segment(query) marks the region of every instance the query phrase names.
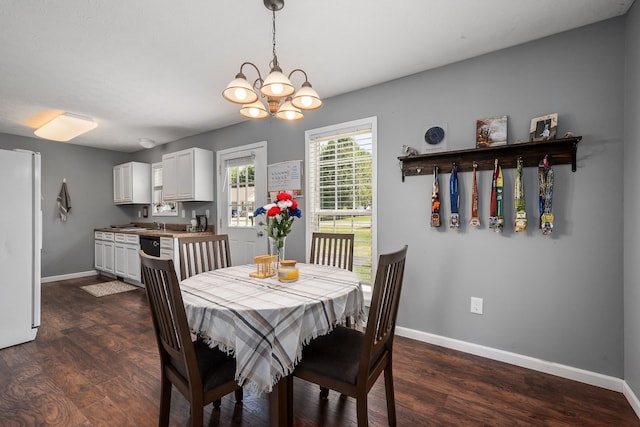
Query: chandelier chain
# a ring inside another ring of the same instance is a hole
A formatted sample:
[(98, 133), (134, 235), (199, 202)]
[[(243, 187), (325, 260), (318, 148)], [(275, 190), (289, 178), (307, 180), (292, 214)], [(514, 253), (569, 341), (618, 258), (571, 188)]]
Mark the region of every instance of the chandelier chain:
[(274, 60), (274, 64), (273, 65), (277, 66), (276, 43), (276, 25), (275, 8), (273, 8), (272, 11), (272, 51)]

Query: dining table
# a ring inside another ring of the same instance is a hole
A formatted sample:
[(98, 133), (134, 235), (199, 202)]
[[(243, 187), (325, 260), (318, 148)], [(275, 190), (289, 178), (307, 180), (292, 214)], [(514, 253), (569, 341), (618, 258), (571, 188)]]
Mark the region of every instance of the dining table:
[(241, 265), (204, 272), (183, 280), (180, 285), (188, 322), (191, 330), (212, 347), (217, 348), (236, 358), (236, 369), (235, 378), (240, 385), (258, 393), (269, 393), (269, 426), (288, 426), (292, 424), (291, 402), (287, 402), (287, 378), (301, 359), (303, 346), (315, 338), (330, 333), (337, 324), (352, 323), (360, 326), (365, 318), (363, 293), (361, 282), (356, 273), (345, 269), (323, 265), (298, 263), (299, 279), (292, 282), (280, 282), (276, 276), (261, 278), (249, 276), (257, 270), (254, 264)]

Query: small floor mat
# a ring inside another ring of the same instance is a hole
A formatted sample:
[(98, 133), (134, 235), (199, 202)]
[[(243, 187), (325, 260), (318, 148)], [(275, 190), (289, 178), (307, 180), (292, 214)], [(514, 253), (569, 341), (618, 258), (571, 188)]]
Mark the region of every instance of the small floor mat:
[(120, 281), (111, 281), (97, 284), (82, 286), (81, 288), (87, 292), (97, 297), (100, 297), (133, 290), (138, 289), (138, 286), (130, 285)]

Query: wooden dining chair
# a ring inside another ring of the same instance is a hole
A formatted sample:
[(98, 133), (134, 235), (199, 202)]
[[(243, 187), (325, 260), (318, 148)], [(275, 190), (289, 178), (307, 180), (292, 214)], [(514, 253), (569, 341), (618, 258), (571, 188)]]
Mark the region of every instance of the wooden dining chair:
[(310, 263), (316, 264), (333, 266), (353, 271), (353, 265), (354, 233), (328, 233), (314, 232), (312, 236), (310, 255)]
[(236, 390), (236, 401), (241, 402), (241, 389), (235, 380), (235, 359), (217, 349), (211, 348), (201, 340), (192, 342), (181, 293), (172, 259), (152, 257), (139, 250), (143, 279), (150, 308), (161, 361), (161, 388), (159, 426), (168, 426), (171, 401), (172, 385), (176, 387), (191, 404), (191, 426), (201, 427), (203, 423), (203, 407), (212, 402), (215, 407), (219, 407), (221, 398)]
[(229, 241), (227, 234), (219, 234), (215, 235), (197, 236), (178, 237), (180, 264), (181, 280), (203, 272), (231, 266), (231, 259)]
[[(328, 334), (314, 339), (303, 349), (301, 361), (292, 374), (302, 379), (356, 398), (357, 416), (357, 427), (368, 427), (368, 415), (367, 394), (384, 370), (385, 388), (389, 426), (396, 426), (395, 401), (392, 368), (393, 345), (398, 307), (403, 280), (407, 246), (401, 250), (380, 256), (372, 294), (371, 305), (365, 331), (339, 326)], [(287, 399), (293, 399), (293, 392), (290, 386), (287, 392)]]

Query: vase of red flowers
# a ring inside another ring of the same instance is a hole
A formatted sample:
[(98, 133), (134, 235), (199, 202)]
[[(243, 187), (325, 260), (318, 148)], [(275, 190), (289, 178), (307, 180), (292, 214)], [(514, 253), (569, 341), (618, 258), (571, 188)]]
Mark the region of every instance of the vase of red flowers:
[(295, 218), (301, 218), (301, 211), (298, 207), (298, 204), (289, 193), (282, 192), (277, 194), (276, 199), (274, 202), (258, 208), (254, 213), (254, 217), (261, 215), (265, 215), (265, 220), (258, 223), (258, 225), (263, 226), (268, 236), (269, 244), (268, 249), (270, 255), (276, 255), (278, 263), (285, 258), (285, 254), (286, 238), (290, 232)]

